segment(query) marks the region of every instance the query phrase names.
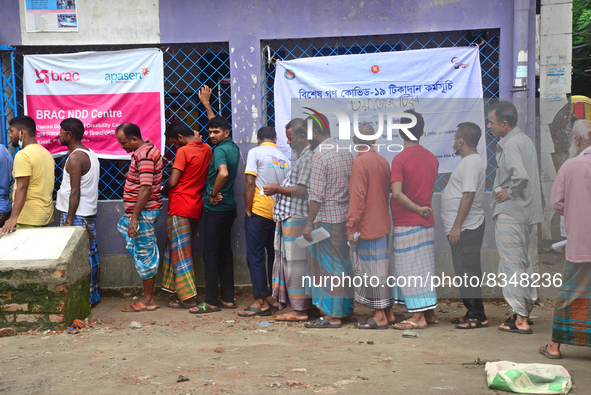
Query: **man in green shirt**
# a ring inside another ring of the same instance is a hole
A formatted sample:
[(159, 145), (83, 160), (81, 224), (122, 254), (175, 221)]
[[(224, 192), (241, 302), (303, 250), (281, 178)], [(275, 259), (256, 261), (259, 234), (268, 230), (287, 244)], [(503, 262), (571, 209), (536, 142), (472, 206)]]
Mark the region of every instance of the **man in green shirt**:
[[(204, 192), (204, 245), (203, 249), (204, 271), (206, 287), (206, 296), (204, 302), (189, 310), (191, 313), (200, 314), (219, 311), (223, 308), (236, 308), (234, 301), (234, 288), (233, 255), (231, 247), (231, 228), (236, 215), (236, 202), (234, 196), (234, 183), (238, 168), (240, 153), (239, 149), (230, 136), (230, 125), (226, 119), (218, 116), (210, 119), (207, 126), (211, 141), (215, 146), (208, 173), (207, 186)], [(218, 292), (218, 283), (220, 290), (221, 296)]]

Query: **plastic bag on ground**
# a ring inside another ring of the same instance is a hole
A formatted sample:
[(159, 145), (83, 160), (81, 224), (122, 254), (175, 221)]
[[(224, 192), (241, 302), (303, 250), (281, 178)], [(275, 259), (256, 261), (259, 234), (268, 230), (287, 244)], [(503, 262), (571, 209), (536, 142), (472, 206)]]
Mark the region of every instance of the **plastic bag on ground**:
[(488, 387), (501, 390), (525, 394), (567, 394), (570, 390), (572, 385), (571, 376), (565, 368), (559, 365), (531, 363), (514, 363), (509, 361), (487, 362), (485, 368), (487, 375), (487, 379)]

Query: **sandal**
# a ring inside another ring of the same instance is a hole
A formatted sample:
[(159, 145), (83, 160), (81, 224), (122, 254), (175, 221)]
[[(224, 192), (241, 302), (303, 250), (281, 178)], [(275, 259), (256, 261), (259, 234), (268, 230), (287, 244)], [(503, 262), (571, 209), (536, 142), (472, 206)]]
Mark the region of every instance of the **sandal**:
[(251, 307), (249, 307), (244, 310), (246, 312), (252, 312), (255, 314), (244, 314), (239, 312), (238, 315), (241, 317), (247, 317), (268, 316), (272, 315), (272, 312), (270, 308), (265, 310), (262, 310), (257, 308)]
[(204, 314), (221, 311), (221, 309), (219, 306), (215, 308), (211, 308), (207, 303), (203, 302), (195, 307), (189, 309), (189, 313), (194, 314)]
[[(388, 329), (388, 325), (377, 325), (377, 324), (373, 318), (372, 318), (367, 319), (367, 320), (357, 324), (357, 329), (366, 330), (371, 329), (375, 329), (379, 330)], [(364, 325), (369, 325), (367, 326)]]
[(341, 324), (331, 324), (329, 320), (323, 317), (320, 317), (319, 319), (311, 321), (303, 325), (307, 328), (316, 328), (320, 329), (327, 328), (341, 328)]
[(545, 345), (545, 346), (539, 349), (539, 353), (550, 359), (562, 359), (562, 355), (560, 354), (558, 355), (550, 354), (547, 349), (548, 345)]
[(176, 301), (172, 301), (167, 303), (167, 307), (175, 309), (190, 309), (196, 307), (197, 307), (198, 304), (194, 305), (187, 305), (182, 302), (183, 301), (177, 300)]
[(459, 317), (450, 319), (450, 322), (455, 325), (467, 322), (468, 318), (469, 319), (467, 316), (461, 316), (463, 317)]
[(532, 334), (534, 330), (530, 329), (524, 330), (517, 328), (515, 321), (511, 321), (504, 323), (511, 329), (506, 329), (499, 326), (498, 329), (502, 331), (515, 333), (524, 334)]
[[(465, 321), (454, 326), (458, 329), (474, 329), (484, 327), (488, 327), (488, 324), (484, 324), (478, 319), (474, 318), (470, 318)], [(463, 325), (468, 324), (467, 327)]]
[[(515, 321), (517, 316), (517, 314), (513, 314), (513, 315), (506, 318), (505, 323), (508, 323), (510, 321)], [(528, 325), (534, 325), (534, 322), (532, 321), (528, 318)]]
[(223, 302), (219, 301), (221, 302), (217, 305), (223, 309), (234, 309), (238, 308), (238, 307), (234, 301), (232, 305), (225, 305)]
[[(425, 326), (423, 327), (418, 325), (417, 323), (411, 321), (403, 320), (405, 321), (400, 321), (402, 322), (392, 324), (392, 327), (395, 329), (399, 330), (418, 329), (424, 329), (427, 327)], [(406, 324), (411, 326), (411, 328), (404, 328), (396, 326), (398, 324)]]

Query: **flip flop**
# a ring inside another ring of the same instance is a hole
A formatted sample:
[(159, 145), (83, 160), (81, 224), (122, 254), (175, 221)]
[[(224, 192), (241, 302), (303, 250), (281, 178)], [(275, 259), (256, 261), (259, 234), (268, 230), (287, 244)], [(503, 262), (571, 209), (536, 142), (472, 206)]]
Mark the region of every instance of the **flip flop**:
[(153, 311), (159, 308), (158, 304), (152, 307), (148, 307), (140, 301), (137, 302), (133, 303), (132, 304), (121, 309), (122, 312), (136, 312), (149, 311)]
[(167, 307), (175, 309), (190, 309), (195, 307), (199, 304), (195, 305), (187, 305), (182, 302), (183, 301), (177, 300), (173, 302), (173, 301), (167, 303)]
[(531, 329), (523, 330), (516, 327), (515, 321), (510, 321), (505, 323), (505, 325), (509, 326), (510, 329), (506, 329), (499, 326), (498, 329), (502, 331), (514, 333), (523, 334), (533, 334), (533, 330)]
[(189, 309), (189, 313), (194, 314), (204, 314), (221, 311), (221, 309), (219, 306), (215, 308), (211, 308), (207, 303), (203, 302), (195, 307)]
[(547, 349), (548, 345), (545, 345), (545, 346), (539, 349), (539, 353), (550, 359), (562, 359), (562, 355), (561, 354), (557, 355), (550, 354)]
[(468, 318), (467, 316), (461, 316), (463, 317), (458, 317), (450, 319), (450, 321), (451, 323), (456, 325), (458, 324), (465, 323)]
[[(356, 328), (362, 330), (375, 329), (379, 330), (388, 329), (388, 325), (377, 325), (377, 324), (373, 318), (372, 318), (367, 319), (367, 320), (357, 324)], [(368, 325), (367, 327), (364, 325)]]
[[(517, 314), (513, 314), (513, 315), (506, 318), (505, 323), (508, 323), (510, 321), (515, 321), (516, 319)], [(534, 325), (534, 322), (532, 321), (528, 318), (528, 325)]]
[(262, 310), (257, 308), (251, 307), (247, 307), (244, 311), (254, 312), (254, 314), (243, 314), (239, 313), (237, 314), (241, 317), (247, 317), (268, 316), (272, 315), (272, 313), (271, 309)]
[[(465, 321), (459, 324), (454, 325), (458, 329), (475, 329), (484, 327), (488, 327), (488, 324), (484, 324), (479, 320), (475, 318), (470, 318)], [(463, 324), (468, 324), (468, 326), (463, 326)], [(476, 324), (473, 327), (472, 324)]]
[(331, 324), (330, 321), (323, 317), (320, 317), (319, 319), (311, 321), (303, 325), (307, 328), (316, 328), (320, 329), (329, 328), (341, 328), (341, 324)]
[[(309, 320), (309, 318), (304, 319), (300, 319), (292, 315), (292, 314), (287, 313), (280, 316), (275, 317), (275, 321), (278, 322), (308, 322)], [(279, 318), (281, 317), (288, 317), (286, 318)]]
[[(422, 327), (415, 323), (415, 322), (404, 320), (405, 321), (400, 321), (402, 322), (392, 324), (392, 327), (397, 330), (401, 330), (418, 329), (424, 329), (427, 327)], [(411, 328), (405, 328), (397, 327), (396, 324), (406, 324), (411, 325)]]
[(430, 325), (434, 325), (439, 324), (439, 321), (437, 320), (433, 321), (427, 321), (427, 324)]

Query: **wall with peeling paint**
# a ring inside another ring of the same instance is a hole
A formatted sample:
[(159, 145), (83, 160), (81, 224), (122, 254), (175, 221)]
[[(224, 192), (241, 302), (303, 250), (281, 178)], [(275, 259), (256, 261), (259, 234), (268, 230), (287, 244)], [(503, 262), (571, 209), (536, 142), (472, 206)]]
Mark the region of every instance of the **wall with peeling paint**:
[[(527, 46), (534, 52), (535, 0), (328, 0), (322, 1), (300, 0), (285, 1), (269, 0), (222, 0), (218, 1), (160, 0), (158, 4), (159, 12), (159, 26), (149, 25), (148, 30), (115, 36), (99, 31), (81, 41), (64, 35), (58, 37), (60, 46), (88, 43), (143, 43), (228, 42), (230, 50), (233, 133), (244, 158), (253, 146), (253, 136), (261, 125), (261, 107), (263, 99), (261, 89), (261, 40), (319, 37), (354, 36), (483, 29), (500, 29), (500, 94), (502, 98), (519, 97), (536, 97), (533, 89), (515, 94), (511, 92), (514, 81), (514, 71), (516, 36), (529, 32)], [(99, 212), (99, 243), (101, 255), (104, 259), (104, 286), (130, 286), (139, 284), (132, 263), (124, 249), (122, 240), (114, 230), (114, 224), (118, 219), (121, 202), (101, 202)], [(0, 6), (9, 21), (0, 23), (0, 44), (30, 44), (30, 35), (22, 34), (18, 23), (18, 8), (13, 0), (0, 0)], [(250, 284), (244, 257), (245, 251), (243, 216), (239, 214), (233, 228), (234, 252), (237, 258), (236, 284)], [(487, 210), (487, 227), (483, 249), (484, 270), (496, 271), (497, 258), (492, 221)], [(439, 266), (451, 269), (451, 260), (446, 239), (442, 231), (440, 218), (436, 217), (436, 245)], [(521, 107), (520, 127), (535, 138), (534, 107)], [(236, 185), (236, 195), (239, 203), (238, 212), (243, 213), (243, 176), (239, 175)], [(197, 278), (201, 279), (200, 263), (201, 239), (195, 236), (194, 244), (198, 261)], [(159, 220), (157, 236), (163, 249), (165, 216)], [(535, 81), (534, 59), (531, 55), (528, 61), (529, 81)], [(134, 9), (125, 2), (125, 24), (129, 16), (135, 18)], [(515, 19), (516, 11), (528, 7), (525, 18)], [(115, 2), (110, 0), (93, 6), (99, 11), (103, 5)], [(434, 203), (437, 212), (439, 196), (435, 196)], [(243, 174), (244, 164), (243, 160), (238, 174)], [(45, 39), (40, 44), (50, 45)], [(155, 41), (159, 29), (159, 40)]]

